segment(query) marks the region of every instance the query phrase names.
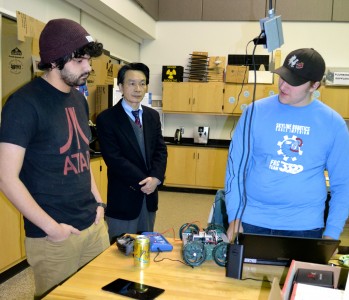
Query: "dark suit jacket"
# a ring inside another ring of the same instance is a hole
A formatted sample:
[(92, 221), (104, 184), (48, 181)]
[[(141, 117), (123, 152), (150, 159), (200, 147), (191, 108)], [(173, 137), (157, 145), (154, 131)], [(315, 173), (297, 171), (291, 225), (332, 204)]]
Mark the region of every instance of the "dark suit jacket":
[[(108, 168), (108, 194), (106, 215), (113, 218), (125, 220), (131, 220), (137, 218), (141, 210), (144, 195), (140, 190), (139, 182), (147, 177), (156, 177), (163, 183), (165, 174), (167, 159), (167, 149), (161, 131), (161, 127), (160, 118), (158, 112), (148, 107), (143, 106), (142, 124), (144, 136), (146, 163), (144, 160), (129, 118), (123, 108), (120, 100), (116, 105), (104, 111), (98, 115), (96, 125), (101, 152)], [(157, 189), (151, 194), (146, 196), (146, 200), (148, 210), (154, 213), (158, 208), (158, 191)]]

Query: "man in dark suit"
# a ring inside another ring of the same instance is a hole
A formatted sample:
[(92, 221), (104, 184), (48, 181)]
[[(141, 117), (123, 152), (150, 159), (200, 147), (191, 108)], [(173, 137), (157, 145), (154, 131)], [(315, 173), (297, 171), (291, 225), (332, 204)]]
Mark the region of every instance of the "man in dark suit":
[(97, 118), (97, 130), (101, 151), (108, 168), (108, 191), (106, 215), (109, 228), (109, 236), (112, 243), (117, 236), (125, 233), (135, 233), (145, 231), (153, 231), (158, 203), (158, 185), (164, 181), (167, 159), (167, 149), (161, 131), (160, 117), (157, 111), (140, 104), (147, 90), (149, 82), (149, 68), (141, 63), (132, 63), (123, 66), (118, 72), (118, 86), (124, 97), (116, 105), (100, 113)]

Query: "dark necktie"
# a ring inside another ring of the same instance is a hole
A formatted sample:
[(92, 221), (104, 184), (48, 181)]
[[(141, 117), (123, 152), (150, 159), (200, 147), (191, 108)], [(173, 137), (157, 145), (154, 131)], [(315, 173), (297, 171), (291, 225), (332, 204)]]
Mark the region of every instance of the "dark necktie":
[(132, 113), (135, 118), (135, 122), (140, 128), (142, 127), (139, 116), (139, 110), (135, 110), (137, 111), (132, 111)]

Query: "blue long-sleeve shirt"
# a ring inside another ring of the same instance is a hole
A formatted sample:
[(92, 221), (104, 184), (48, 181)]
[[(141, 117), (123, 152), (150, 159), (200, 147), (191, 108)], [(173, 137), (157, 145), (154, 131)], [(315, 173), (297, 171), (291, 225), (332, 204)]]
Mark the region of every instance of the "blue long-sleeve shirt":
[[(349, 135), (346, 123), (339, 114), (318, 100), (314, 100), (308, 106), (298, 107), (283, 104), (278, 101), (278, 94), (255, 102), (245, 110), (238, 123), (230, 145), (226, 174), (225, 197), (229, 222), (236, 219), (240, 219), (244, 222), (258, 226), (274, 229), (285, 230), (307, 230), (325, 227), (324, 235), (337, 239), (342, 231), (349, 212)], [(331, 198), (329, 212), (326, 224), (324, 224), (324, 214), (327, 191), (324, 173), (327, 168), (330, 180)]]

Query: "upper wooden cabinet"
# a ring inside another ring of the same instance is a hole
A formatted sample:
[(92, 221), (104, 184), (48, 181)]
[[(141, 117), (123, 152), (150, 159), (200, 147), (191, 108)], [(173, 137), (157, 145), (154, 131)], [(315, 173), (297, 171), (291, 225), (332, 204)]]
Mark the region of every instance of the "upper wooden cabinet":
[[(256, 101), (279, 93), (277, 82), (273, 84), (256, 84), (255, 96), (254, 93), (254, 84), (220, 83), (203, 83), (183, 82), (179, 83), (163, 82), (163, 111), (169, 113), (203, 113), (223, 115), (229, 114), (239, 116), (243, 111), (252, 101), (254, 95)], [(313, 97), (322, 101), (335, 110), (345, 119), (349, 119), (349, 88), (345, 86), (321, 86), (320, 89), (314, 92)]]
[(247, 21), (258, 20), (265, 17), (266, 0), (203, 0), (202, 5), (203, 9), (202, 20), (205, 21), (228, 21), (232, 20), (237, 21)]
[(170, 82), (163, 82), (163, 96), (162, 103), (164, 112), (188, 112), (193, 113), (197, 112), (204, 113), (222, 113), (224, 83), (220, 82)]
[(321, 96), (321, 100), (326, 104), (335, 110), (345, 119), (349, 119), (349, 88), (347, 87), (331, 86), (333, 87), (325, 86), (320, 88)]
[[(254, 87), (253, 84), (246, 84), (243, 86), (240, 84), (225, 84), (224, 99), (224, 106), (223, 111), (225, 114), (240, 115), (247, 106), (252, 103)], [(321, 86), (318, 90), (313, 93), (312, 97), (322, 101), (327, 105), (336, 111), (345, 119), (349, 120), (349, 87), (345, 86)], [(258, 100), (279, 93), (277, 84), (269, 85), (257, 84), (256, 87), (255, 100), (258, 101)]]
[(278, 93), (278, 89), (277, 85), (263, 84), (257, 84), (255, 94), (254, 96), (254, 85), (252, 84), (244, 84), (242, 87), (242, 84), (225, 84), (224, 97), (224, 105), (223, 112), (227, 114), (240, 115), (243, 111), (252, 101), (254, 97), (255, 101), (272, 95)]

